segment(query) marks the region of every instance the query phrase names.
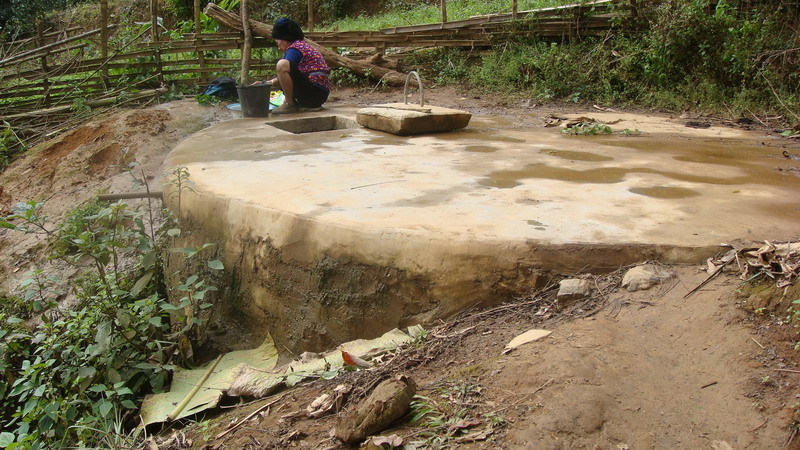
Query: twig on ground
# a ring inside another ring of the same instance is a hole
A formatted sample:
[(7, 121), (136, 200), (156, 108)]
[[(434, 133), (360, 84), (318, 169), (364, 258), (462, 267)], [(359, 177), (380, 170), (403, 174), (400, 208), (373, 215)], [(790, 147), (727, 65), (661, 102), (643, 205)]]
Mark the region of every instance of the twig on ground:
[(725, 261), (711, 274), (702, 282), (697, 286), (688, 292), (683, 298), (687, 298), (700, 289), (722, 272), (725, 267), (732, 261), (736, 258), (732, 258), (726, 261)]
[(262, 406), (257, 409), (240, 421), (226, 430), (220, 433), (216, 437), (216, 439), (219, 439), (238, 428), (252, 418), (261, 412), (269, 408), (280, 400), (288, 394), (284, 394), (270, 402)]

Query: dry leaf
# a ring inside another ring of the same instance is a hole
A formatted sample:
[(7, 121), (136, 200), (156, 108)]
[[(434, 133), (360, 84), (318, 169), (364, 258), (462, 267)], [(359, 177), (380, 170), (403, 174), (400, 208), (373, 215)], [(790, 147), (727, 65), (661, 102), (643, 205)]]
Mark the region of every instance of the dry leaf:
[(389, 446), (394, 447), (399, 447), (403, 445), (403, 439), (396, 434), (393, 434), (389, 436), (376, 436), (372, 438), (372, 444), (379, 447), (385, 444), (391, 445)]
[(342, 358), (344, 362), (348, 365), (361, 367), (366, 368), (372, 367), (372, 363), (362, 359), (355, 355), (349, 353), (341, 349)]
[(471, 418), (469, 419), (463, 419), (449, 426), (448, 429), (451, 433), (458, 430), (474, 427), (479, 425), (483, 422), (476, 418)]
[(506, 346), (503, 352), (505, 354), (516, 348), (520, 346), (537, 340), (547, 336), (552, 333), (551, 331), (538, 329), (533, 329), (527, 331), (511, 340)]
[(494, 433), (494, 429), (491, 425), (485, 429), (481, 431), (472, 432), (456, 439), (455, 438), (455, 442), (461, 443), (465, 443), (481, 441), (485, 440)]

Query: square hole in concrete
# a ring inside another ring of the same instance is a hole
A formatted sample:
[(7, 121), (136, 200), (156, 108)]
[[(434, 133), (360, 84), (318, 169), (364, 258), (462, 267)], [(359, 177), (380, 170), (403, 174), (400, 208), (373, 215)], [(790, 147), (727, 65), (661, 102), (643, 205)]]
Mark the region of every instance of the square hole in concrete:
[(308, 118), (294, 119), (267, 123), (270, 125), (279, 129), (296, 134), (309, 133), (334, 130), (354, 128), (358, 126), (357, 122), (353, 120), (338, 116), (324, 116), (322, 117), (312, 117)]

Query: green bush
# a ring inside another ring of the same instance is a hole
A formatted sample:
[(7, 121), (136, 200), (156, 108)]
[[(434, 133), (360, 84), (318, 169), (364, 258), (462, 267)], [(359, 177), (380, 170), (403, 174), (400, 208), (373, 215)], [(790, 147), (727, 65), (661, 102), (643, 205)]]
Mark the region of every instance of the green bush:
[(474, 66), (458, 67), (456, 76), (446, 75), (453, 61), (466, 61), (466, 57), (443, 52), (438, 54), (438, 60), (428, 65), (434, 68), (428, 75), (440, 82), (456, 81), (465, 73), (472, 84), (500, 92), (523, 92), (535, 98), (546, 99), (644, 105), (677, 110), (692, 108), (738, 115), (747, 112), (779, 112), (799, 120), (798, 102), (800, 95), (800, 53), (797, 49), (798, 39), (779, 9), (741, 10), (729, 2), (721, 1), (715, 12), (709, 14), (707, 1), (693, 0), (679, 6), (661, 5), (643, 32), (629, 35), (617, 33), (601, 39), (589, 38), (562, 43), (551, 43), (539, 41), (499, 43)]
[[(146, 393), (162, 391), (175, 364), (173, 341), (188, 335), (197, 336), (202, 311), (214, 306), (207, 293), (217, 289), (199, 277), (219, 272), (224, 267), (219, 260), (208, 261), (205, 272), (191, 275), (181, 284), (168, 289), (163, 272), (163, 258), (170, 240), (181, 233), (167, 216), (163, 226), (158, 225), (151, 209), (137, 210), (124, 203), (105, 204), (91, 203), (71, 212), (52, 238), (58, 242), (56, 256), (84, 270), (84, 275), (72, 285), (80, 305), (65, 312), (55, 308), (41, 314), (41, 325), (29, 330), (17, 313), (30, 316), (30, 310), (19, 307), (19, 301), (5, 299), (0, 315), (0, 370), (6, 383), (0, 383), (0, 420), (2, 424), (1, 444), (9, 447), (37, 448), (70, 446), (135, 447), (124, 433), (127, 426), (135, 423), (136, 404)], [(63, 283), (38, 271), (27, 284), (25, 301), (38, 301), (47, 306), (53, 306), (61, 292), (56, 288)], [(2, 219), (9, 229), (26, 230), (17, 223), (39, 223), (40, 202), (28, 202), (24, 212)], [(194, 257), (212, 245), (207, 244), (199, 248), (179, 249), (187, 258)], [(180, 298), (171, 303), (169, 299), (173, 295)]]

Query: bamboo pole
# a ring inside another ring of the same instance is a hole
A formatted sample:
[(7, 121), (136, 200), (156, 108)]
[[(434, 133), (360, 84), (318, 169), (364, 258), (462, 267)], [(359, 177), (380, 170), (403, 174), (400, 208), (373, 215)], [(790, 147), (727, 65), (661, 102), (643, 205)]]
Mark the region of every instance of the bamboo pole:
[(445, 0), (441, 0), (441, 9), (442, 23), (447, 23), (447, 1)]
[[(101, 58), (106, 59), (108, 58), (108, 28), (107, 30), (108, 22), (108, 0), (100, 0), (100, 26), (101, 32), (100, 36)], [(108, 69), (103, 67), (102, 74), (103, 78), (108, 76)]]
[(243, 86), (249, 84), (249, 76), (252, 42), (253, 38), (251, 29), (249, 23), (249, 9), (247, 0), (241, 0), (240, 7), (241, 11), (242, 27), (244, 35), (244, 41), (241, 52), (241, 71), (240, 84)]
[[(0, 120), (10, 121), (16, 119), (41, 117), (61, 113), (70, 113), (72, 105), (63, 106), (39, 110), (19, 114), (15, 114), (4, 116), (0, 116)], [(159, 89), (142, 91), (129, 95), (127, 101), (134, 101), (166, 94), (167, 88), (161, 88)], [(110, 98), (87, 102), (87, 105), (94, 108), (113, 105), (117, 100), (117, 98)]]
[[(84, 33), (50, 44), (28, 51), (18, 54), (0, 61), (0, 67), (3, 67), (12, 62), (16, 62), (31, 55), (35, 55), (39, 53), (64, 44), (88, 37), (102, 32), (98, 29)], [(118, 25), (111, 25), (107, 28), (114, 28)]]
[(313, 32), (314, 30), (315, 25), (314, 8), (314, 0), (308, 0), (308, 26), (309, 32)]
[[(48, 77), (45, 76), (43, 80), (43, 88), (44, 92), (43, 105), (47, 107), (51, 106), (50, 89), (50, 83)], [(37, 27), (37, 34), (39, 41), (39, 46), (42, 47), (46, 46), (43, 23), (38, 19), (36, 23)], [(49, 67), (47, 59), (48, 52), (46, 50), (41, 57), (41, 64), (42, 70), (45, 74), (49, 71)]]
[[(200, 0), (194, 0), (193, 4), (194, 4), (193, 8), (195, 37), (195, 46), (199, 47), (203, 45), (203, 39), (201, 36), (203, 31), (200, 13), (201, 13)], [(206, 64), (205, 51), (197, 49), (200, 69), (205, 70)], [(201, 72), (199, 79), (199, 83), (205, 83), (206, 79), (204, 72)]]
[(170, 422), (176, 419), (208, 379), (223, 357), (225, 355), (219, 355), (207, 369), (202, 377), (189, 393), (175, 408), (167, 417), (167, 422)]
[[(159, 40), (158, 8), (158, 0), (151, 0), (150, 6), (152, 26), (151, 27), (151, 36), (152, 42), (157, 43)], [(157, 67), (158, 72), (157, 74), (159, 83), (163, 83), (164, 82), (161, 66), (161, 58), (160, 51), (156, 48), (154, 51), (154, 57)]]
[(513, 0), (512, 3), (512, 20), (516, 20), (517, 18), (518, 6), (518, 2), (517, 0)]

